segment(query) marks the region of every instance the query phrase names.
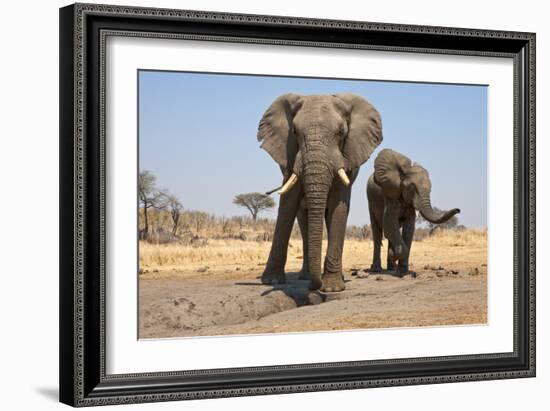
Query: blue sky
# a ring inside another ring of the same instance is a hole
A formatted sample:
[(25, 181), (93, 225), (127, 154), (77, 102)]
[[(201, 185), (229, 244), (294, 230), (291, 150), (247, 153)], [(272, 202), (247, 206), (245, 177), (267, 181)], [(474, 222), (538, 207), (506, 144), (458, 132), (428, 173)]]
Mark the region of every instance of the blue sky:
[[(392, 148), (424, 166), (430, 173), (432, 184), (432, 203), (441, 209), (460, 207), (459, 222), (471, 227), (487, 227), (487, 86), (333, 79), (322, 79), (172, 72), (139, 71), (139, 170), (149, 170), (157, 176), (159, 186), (177, 195), (186, 209), (200, 210), (222, 216), (245, 215), (247, 211), (232, 204), (234, 195), (246, 192), (264, 192), (281, 184), (281, 174), (278, 166), (265, 151), (260, 149), (256, 137), (258, 124), (264, 112), (275, 98), (287, 92), (303, 94), (326, 94), (352, 92), (363, 96), (377, 108), (382, 117), (384, 140), (361, 170), (353, 186), (349, 224), (361, 225), (369, 223), (368, 207), (365, 192), (367, 177), (372, 173), (375, 155), (383, 148)], [(276, 218), (276, 208), (262, 216)]]

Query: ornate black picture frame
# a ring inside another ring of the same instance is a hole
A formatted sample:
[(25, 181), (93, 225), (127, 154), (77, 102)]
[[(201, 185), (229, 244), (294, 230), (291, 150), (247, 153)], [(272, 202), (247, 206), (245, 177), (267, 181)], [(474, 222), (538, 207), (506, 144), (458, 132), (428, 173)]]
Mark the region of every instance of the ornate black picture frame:
[[(527, 377), (535, 377), (535, 34), (531, 33), (297, 18), (83, 4), (76, 4), (60, 9), (60, 204), (61, 208), (60, 281), (60, 401), (75, 406), (82, 406), (344, 389)], [(514, 276), (514, 352), (460, 356), (363, 361), (205, 370), (176, 370), (169, 372), (111, 375), (105, 372), (105, 165), (105, 55), (105, 38), (112, 35), (163, 38), (182, 38), (231, 42), (306, 46), (513, 58), (514, 65), (514, 222)]]

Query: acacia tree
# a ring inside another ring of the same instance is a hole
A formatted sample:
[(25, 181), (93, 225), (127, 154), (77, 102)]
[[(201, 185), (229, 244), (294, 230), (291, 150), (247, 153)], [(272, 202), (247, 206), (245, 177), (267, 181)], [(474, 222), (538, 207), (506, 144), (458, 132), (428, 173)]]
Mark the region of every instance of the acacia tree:
[[(416, 219), (416, 223), (425, 224), (429, 230), (429, 235), (431, 235), (435, 230), (439, 228), (444, 229), (455, 229), (458, 225), (459, 221), (457, 215), (455, 215), (445, 222), (440, 224), (432, 223), (426, 220), (419, 212)], [(436, 207), (432, 207), (435, 213), (441, 213), (442, 211)]]
[(252, 217), (255, 223), (257, 221), (257, 217), (260, 212), (275, 207), (275, 203), (273, 199), (267, 195), (257, 192), (252, 193), (246, 193), (235, 196), (233, 203), (239, 206), (246, 208), (250, 212)]
[(140, 171), (138, 178), (138, 191), (139, 203), (143, 210), (144, 222), (144, 228), (140, 232), (140, 237), (146, 240), (149, 238), (149, 225), (148, 212), (150, 208), (162, 208), (164, 205), (165, 194), (156, 188), (156, 177), (149, 170)]

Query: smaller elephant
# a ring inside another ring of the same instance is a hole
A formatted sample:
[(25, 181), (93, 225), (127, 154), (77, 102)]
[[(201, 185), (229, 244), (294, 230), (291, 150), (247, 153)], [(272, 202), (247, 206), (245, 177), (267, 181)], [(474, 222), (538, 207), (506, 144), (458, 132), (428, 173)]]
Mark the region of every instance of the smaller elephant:
[(432, 207), (430, 198), (431, 184), (428, 171), (417, 163), (412, 163), (409, 158), (391, 149), (384, 149), (378, 155), (374, 163), (374, 173), (369, 177), (367, 185), (367, 195), (374, 246), (371, 272), (378, 272), (382, 271), (380, 252), (382, 240), (382, 233), (388, 240), (387, 270), (394, 271), (400, 276), (407, 274), (409, 270), (409, 257), (415, 229), (416, 209), (429, 222), (437, 224), (443, 223), (461, 211), (457, 208), (448, 211), (436, 212)]

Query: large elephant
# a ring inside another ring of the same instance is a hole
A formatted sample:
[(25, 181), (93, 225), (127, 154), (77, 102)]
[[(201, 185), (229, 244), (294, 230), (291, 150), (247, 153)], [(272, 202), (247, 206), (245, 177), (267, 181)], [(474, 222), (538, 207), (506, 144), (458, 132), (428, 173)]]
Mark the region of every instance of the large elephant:
[(371, 272), (378, 272), (382, 270), (381, 264), (380, 251), (383, 233), (389, 242), (387, 260), (388, 270), (394, 271), (401, 276), (409, 272), (409, 257), (415, 229), (416, 209), (420, 212), (423, 217), (431, 223), (438, 224), (445, 222), (461, 211), (457, 208), (447, 211), (437, 212), (432, 208), (430, 199), (431, 185), (428, 171), (417, 163), (412, 163), (410, 159), (403, 155), (390, 149), (384, 149), (378, 155), (374, 163), (374, 173), (369, 177), (367, 185), (367, 194), (374, 246)]
[[(342, 273), (342, 254), (346, 225), (350, 202), (351, 185), (356, 177), (360, 166), (367, 161), (373, 151), (382, 141), (381, 118), (376, 109), (360, 96), (352, 94), (320, 95), (301, 95), (289, 93), (278, 97), (267, 110), (259, 123), (258, 138), (262, 146), (279, 165), (283, 173), (283, 185), (279, 191), (281, 195), (273, 240), (268, 260), (261, 279), (264, 284), (280, 284), (286, 282), (285, 269), (289, 239), (294, 222), (297, 216), (303, 240), (303, 265), (301, 278), (310, 280), (309, 289), (320, 289), (327, 292), (340, 291), (345, 288)], [(322, 273), (321, 266), (321, 252), (323, 223), (326, 219), (328, 236), (328, 248)]]

